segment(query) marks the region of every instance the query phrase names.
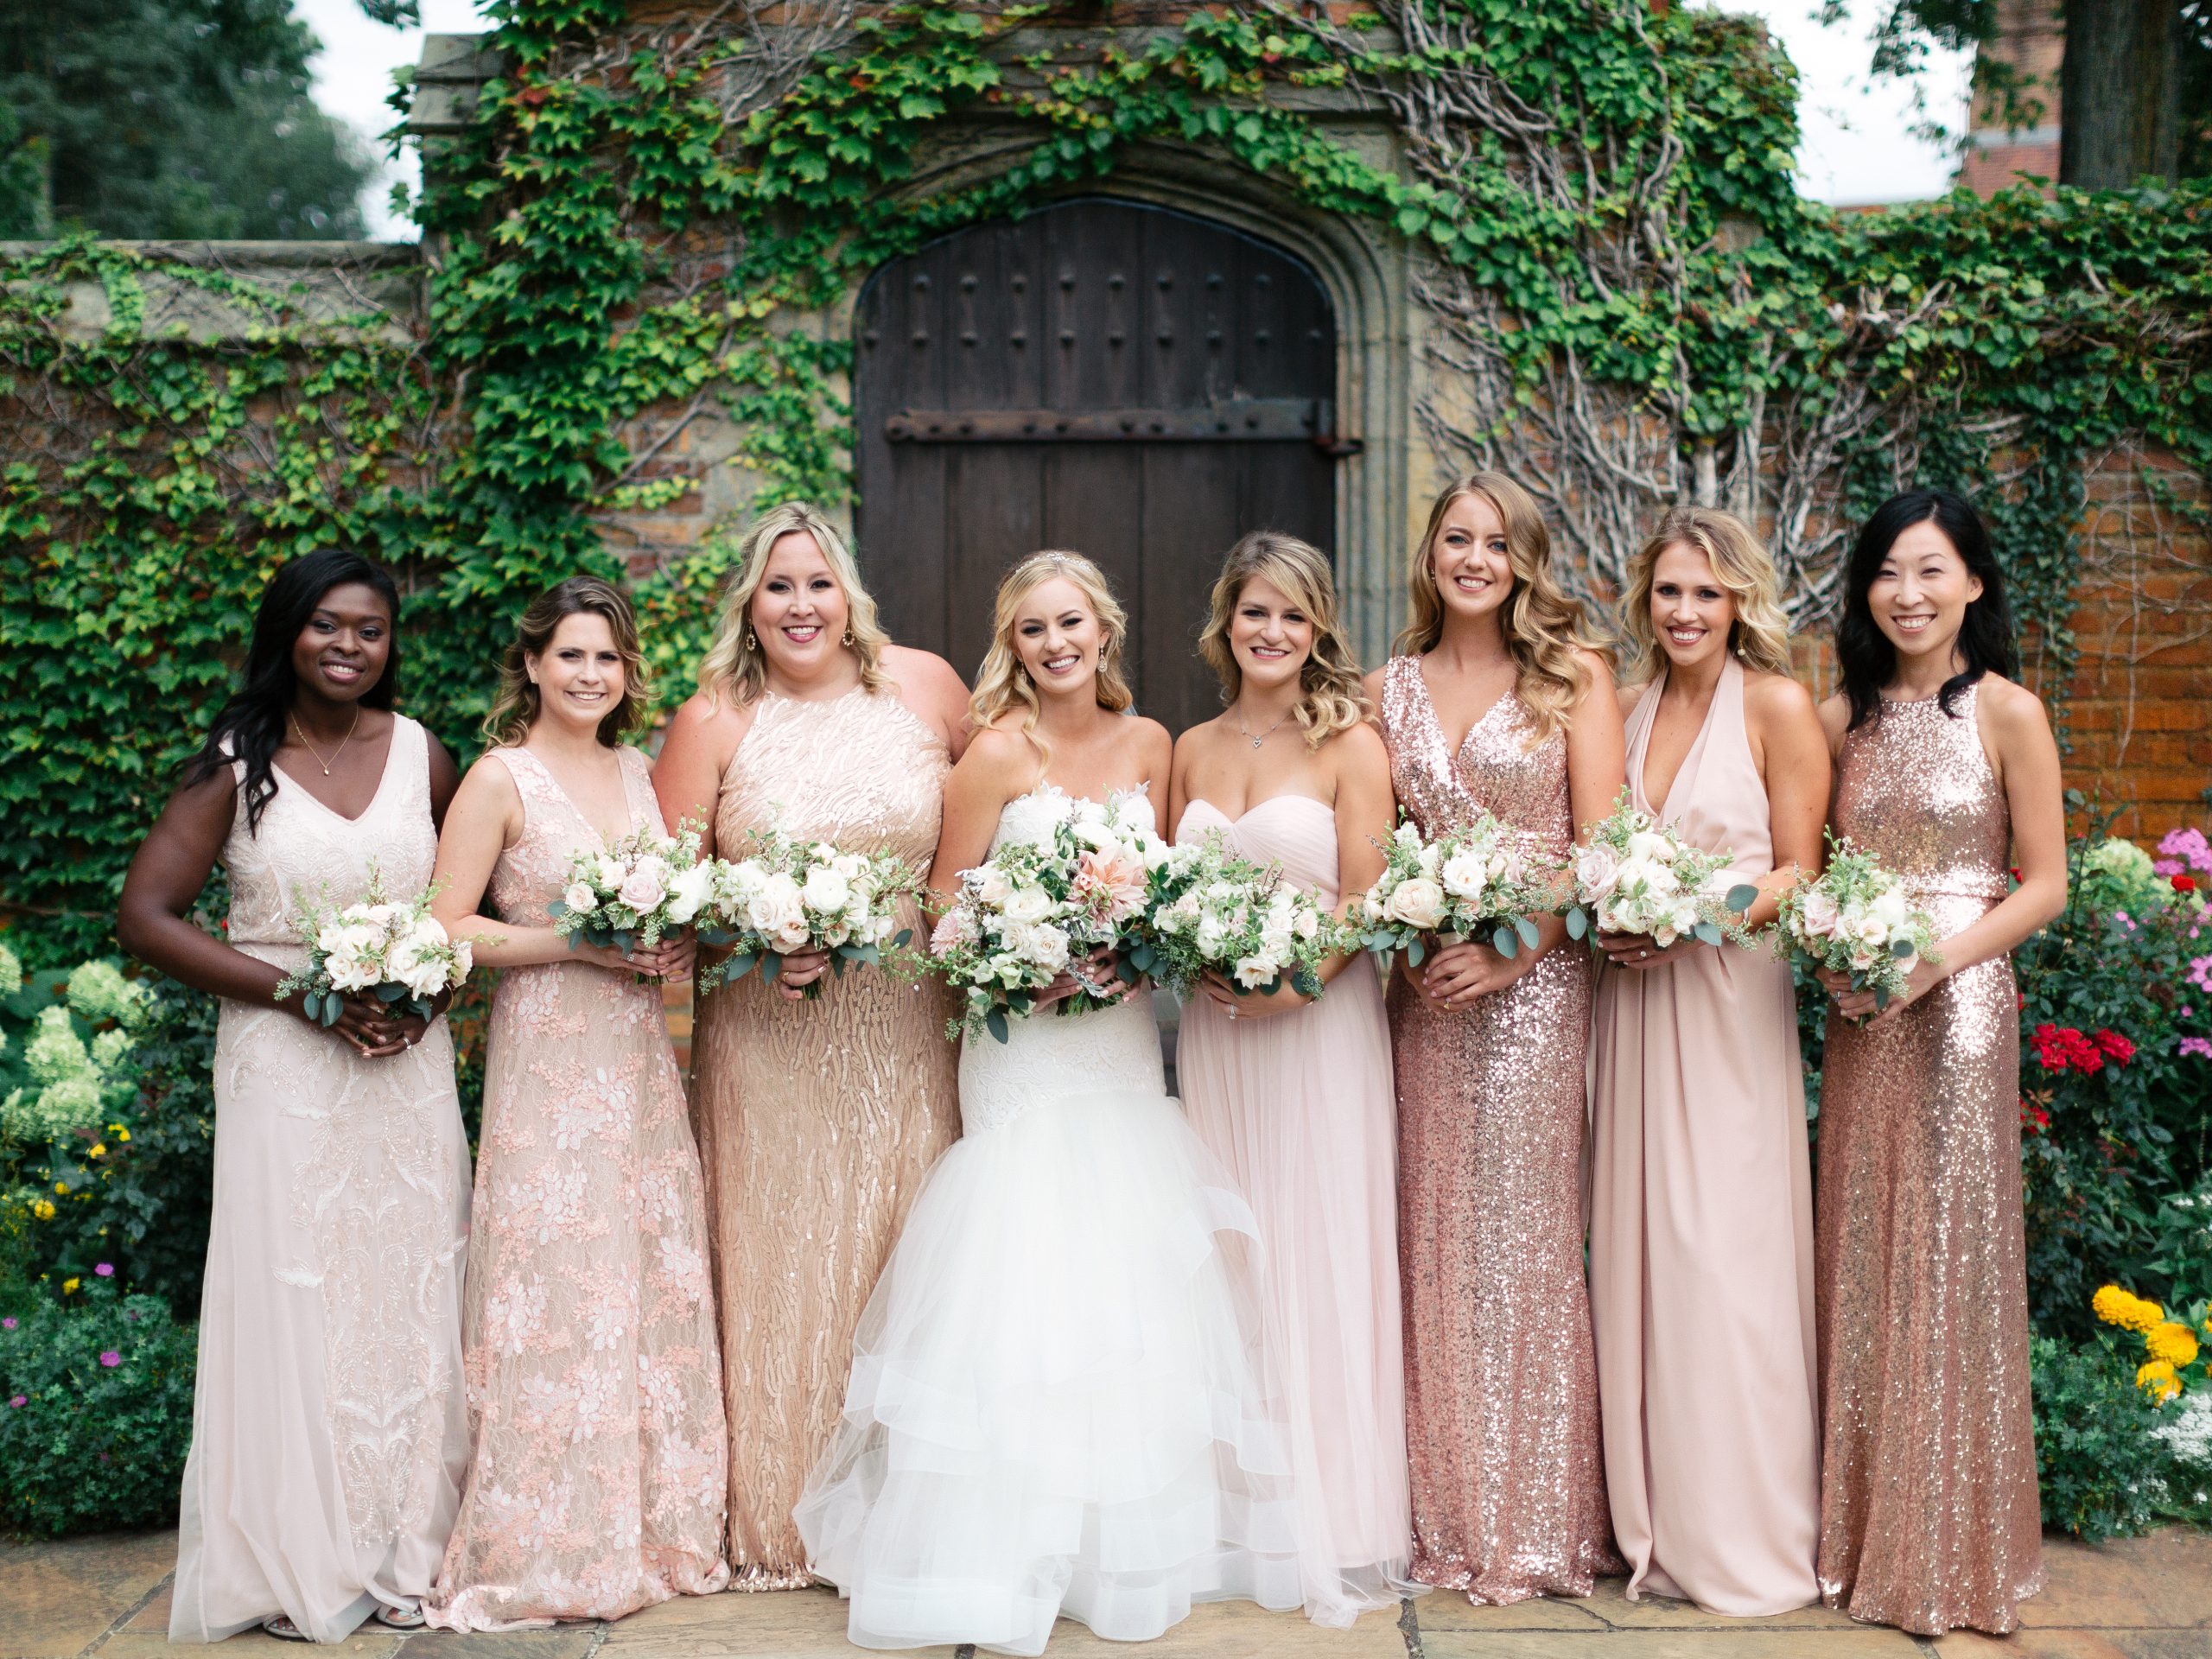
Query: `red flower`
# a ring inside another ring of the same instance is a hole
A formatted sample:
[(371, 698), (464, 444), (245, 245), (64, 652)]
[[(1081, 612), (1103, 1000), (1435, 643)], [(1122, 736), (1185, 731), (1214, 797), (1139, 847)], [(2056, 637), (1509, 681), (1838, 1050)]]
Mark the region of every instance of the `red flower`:
[(2133, 1042), (2123, 1035), (2109, 1029), (2100, 1029), (2094, 1036), (2097, 1047), (2114, 1062), (2123, 1066), (2133, 1058), (2136, 1049)]
[(2050, 1113), (2045, 1109), (2024, 1097), (2020, 1100), (2021, 1126), (2023, 1135), (2032, 1135), (2047, 1132), (2050, 1122)]
[[(2060, 1027), (2046, 1021), (2036, 1027), (2030, 1039), (2039, 1063), (2046, 1071), (2059, 1071), (2073, 1070), (2091, 1075), (2101, 1071), (2108, 1057), (2123, 1063), (2133, 1054), (2133, 1046), (2116, 1033), (2102, 1033), (2095, 1042), (2074, 1027)], [(2125, 1048), (2125, 1055), (2104, 1041), (2106, 1038)]]
[(2171, 887), (2176, 893), (2185, 894), (2196, 891), (2196, 882), (2192, 875), (2177, 874), (2170, 878)]

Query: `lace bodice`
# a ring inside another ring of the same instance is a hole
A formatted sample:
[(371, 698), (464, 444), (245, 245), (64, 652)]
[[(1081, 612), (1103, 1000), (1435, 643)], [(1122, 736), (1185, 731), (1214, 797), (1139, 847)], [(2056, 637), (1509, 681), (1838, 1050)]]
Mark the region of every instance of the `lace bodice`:
[(429, 886), (434, 868), (437, 837), (430, 810), (427, 735), (417, 721), (396, 715), (383, 774), (369, 805), (357, 818), (348, 820), (278, 771), (276, 791), (266, 805), (257, 830), (249, 832), (244, 788), (245, 762), (232, 760), (238, 804), (221, 856), (232, 886), (229, 942), (264, 960), (290, 960), (286, 952), (304, 952), (300, 932), (301, 908), (341, 906), (361, 900), (377, 880), (389, 899), (412, 898)]
[(944, 781), (951, 762), (944, 739), (889, 690), (874, 693), (858, 686), (842, 696), (811, 702), (764, 693), (755, 706), (753, 720), (722, 779), (715, 813), (716, 850), (734, 858), (748, 831), (773, 823), (793, 835), (818, 837), (855, 854), (888, 851), (926, 872), (940, 832)]
[[(496, 747), (486, 752), (507, 766), (524, 806), (524, 828), (520, 838), (500, 854), (491, 877), (490, 892), (501, 918), (512, 926), (550, 926), (547, 906), (560, 895), (576, 854), (604, 847), (603, 838), (572, 801), (542, 761), (524, 745)], [(631, 830), (664, 833), (664, 822), (651, 785), (648, 762), (638, 750), (626, 747), (618, 751)]]
[[(1093, 1091), (1165, 1096), (1165, 1076), (1150, 991), (1144, 989), (1109, 1007), (1069, 1016), (1050, 1011), (1010, 1022), (1009, 1040), (1002, 1045), (986, 1034), (964, 1042), (960, 1067), (960, 1101), (963, 1133), (971, 1136), (1001, 1128), (1036, 1106)], [(1005, 804), (992, 843), (993, 851), (1009, 842), (1042, 840), (1070, 816), (1081, 798), (1046, 784)], [(1141, 791), (1115, 791), (1107, 801), (1153, 828), (1154, 818), (1148, 794)]]

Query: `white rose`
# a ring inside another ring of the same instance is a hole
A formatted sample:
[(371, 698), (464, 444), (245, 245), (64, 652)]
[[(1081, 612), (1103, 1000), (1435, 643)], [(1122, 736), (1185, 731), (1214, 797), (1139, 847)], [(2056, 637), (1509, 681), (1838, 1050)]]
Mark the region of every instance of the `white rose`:
[(1802, 921), (1805, 932), (1815, 937), (1824, 937), (1835, 932), (1840, 917), (1835, 903), (1826, 892), (1815, 888), (1806, 894), (1802, 909)]
[(1196, 928), (1195, 939), (1200, 952), (1206, 957), (1212, 957), (1218, 955), (1228, 937), (1229, 929), (1226, 918), (1217, 912), (1205, 912), (1199, 916)]
[(1599, 842), (1583, 849), (1574, 860), (1574, 880), (1585, 901), (1595, 903), (1609, 896), (1618, 885), (1621, 870), (1620, 860), (1610, 846)]
[(1238, 983), (1247, 990), (1266, 984), (1278, 976), (1281, 970), (1276, 963), (1262, 956), (1242, 957), (1235, 965), (1234, 975)]
[(1300, 942), (1310, 943), (1318, 938), (1321, 927), (1318, 911), (1306, 910), (1299, 913), (1294, 925), (1296, 937)]
[(335, 988), (342, 991), (354, 991), (365, 989), (380, 982), (383, 977), (382, 967), (374, 950), (353, 940), (341, 941), (340, 948), (328, 955), (324, 968)]
[(768, 874), (747, 907), (747, 920), (753, 929), (772, 940), (788, 936), (792, 927), (804, 928), (804, 918), (799, 889), (791, 877), (782, 873)]
[(742, 912), (760, 891), (767, 878), (767, 873), (756, 859), (747, 859), (721, 866), (715, 885), (718, 902), (735, 912)]
[(1009, 922), (1022, 925), (1033, 925), (1043, 921), (1052, 911), (1052, 900), (1041, 887), (1026, 884), (1011, 891), (1001, 907)]
[(387, 963), (387, 976), (404, 985), (412, 995), (428, 1001), (446, 987), (448, 978), (446, 963), (424, 950), (412, 937), (396, 946)]
[(1069, 938), (1065, 931), (1049, 923), (1014, 924), (1006, 930), (1007, 945), (1025, 963), (1046, 973), (1057, 973), (1066, 965), (1069, 955)]
[(667, 896), (668, 887), (665, 863), (656, 859), (641, 860), (631, 871), (617, 890), (616, 896), (620, 902), (641, 913), (652, 911)]
[(1442, 861), (1443, 850), (1441, 843), (1433, 843), (1422, 847), (1417, 855), (1416, 861), (1419, 870), (1423, 876), (1433, 878), (1437, 874)]
[(852, 898), (851, 882), (845, 875), (828, 866), (818, 866), (810, 873), (803, 891), (804, 901), (810, 911), (818, 915), (837, 915), (842, 912)]
[(1003, 872), (995, 866), (986, 866), (982, 869), (976, 880), (975, 890), (977, 899), (985, 906), (993, 908), (1003, 908), (1013, 891), (1012, 883)]
[(712, 861), (702, 861), (677, 873), (670, 885), (669, 913), (671, 920), (679, 926), (688, 924), (711, 901), (717, 881), (717, 872)]
[(1471, 849), (1462, 848), (1444, 862), (1440, 873), (1440, 880), (1446, 892), (1453, 897), (1471, 902), (1478, 899), (1485, 889), (1489, 874), (1487, 861), (1481, 855)]
[(1444, 917), (1446, 908), (1446, 896), (1440, 884), (1426, 876), (1414, 876), (1402, 882), (1389, 897), (1386, 912), (1391, 919), (1423, 930), (1435, 926)]
[(1902, 887), (1892, 886), (1888, 887), (1875, 899), (1870, 907), (1871, 915), (1881, 922), (1891, 933), (1901, 931), (1907, 923), (1909, 908)]
[(1630, 835), (1626, 842), (1625, 853), (1629, 859), (1664, 864), (1671, 861), (1675, 851), (1668, 836), (1655, 830), (1638, 830)]
[(628, 873), (622, 861), (611, 855), (601, 855), (597, 857), (594, 867), (592, 879), (599, 888), (610, 893), (619, 889)]
[(467, 977), (473, 970), (473, 944), (466, 938), (452, 943), (454, 982), (457, 983)]

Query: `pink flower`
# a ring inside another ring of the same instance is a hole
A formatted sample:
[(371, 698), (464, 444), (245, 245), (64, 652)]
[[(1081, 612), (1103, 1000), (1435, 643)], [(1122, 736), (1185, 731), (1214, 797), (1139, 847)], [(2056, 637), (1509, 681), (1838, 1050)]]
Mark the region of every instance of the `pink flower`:
[(1147, 887), (1146, 873), (1141, 861), (1122, 860), (1115, 854), (1094, 849), (1083, 853), (1074, 882), (1076, 896), (1087, 912), (1103, 914), (1116, 923), (1126, 919), (1141, 908)]
[(11, 1408), (20, 1408), (28, 1403), (28, 1396), (20, 1394), (12, 1397), (9, 1402)]
[(2187, 982), (2201, 989), (2212, 991), (2212, 955), (2191, 959), (2184, 976)]
[(2159, 842), (2158, 850), (2167, 857), (2184, 861), (2190, 868), (2212, 874), (2212, 843), (2209, 843), (2202, 830), (2191, 827), (2169, 831)]
[(17, 1327), (18, 1321), (15, 1316), (7, 1316), (0, 1319), (0, 1329), (12, 1330)]
[(2182, 1055), (2212, 1059), (2212, 1039), (2197, 1037), (2184, 1037), (2180, 1039), (2178, 1052)]
[(110, 1350), (102, 1352), (99, 1356), (99, 1363), (103, 1368), (112, 1369), (119, 1366), (122, 1362), (122, 1357), (118, 1351)]
[(112, 1276), (115, 1270), (112, 1264), (104, 1262), (96, 1264), (93, 1270), (96, 1275), (105, 1278)]

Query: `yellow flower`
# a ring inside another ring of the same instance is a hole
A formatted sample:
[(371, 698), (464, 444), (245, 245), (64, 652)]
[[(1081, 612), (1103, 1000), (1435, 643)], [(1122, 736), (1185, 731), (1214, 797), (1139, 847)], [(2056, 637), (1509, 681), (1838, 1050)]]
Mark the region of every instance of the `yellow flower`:
[[(77, 1277), (73, 1276), (66, 1279), (63, 1282), (62, 1287), (64, 1294), (72, 1294), (79, 1287), (80, 1280)], [(2168, 1371), (2171, 1375), (2171, 1367)]]
[(67, 1194), (70, 1189), (67, 1181), (56, 1180), (54, 1184), (54, 1192), (59, 1194)]
[(87, 1157), (93, 1159), (102, 1158), (105, 1154), (106, 1148), (104, 1144), (96, 1142), (88, 1151)]
[(2115, 1285), (2107, 1285), (2099, 1289), (2091, 1299), (2093, 1310), (2101, 1320), (2145, 1335), (2165, 1319), (2163, 1306), (2137, 1297)]
[(117, 1140), (120, 1142), (127, 1143), (130, 1141), (131, 1137), (128, 1129), (118, 1127), (113, 1132)]
[(2199, 1343), (2188, 1325), (2168, 1321), (2156, 1327), (2145, 1336), (2145, 1349), (2154, 1359), (2164, 1361), (2177, 1368), (2186, 1367), (2196, 1360), (2199, 1351)]
[(31, 1206), (34, 1214), (40, 1219), (51, 1219), (55, 1213), (55, 1207), (50, 1200), (41, 1198)]
[(2136, 1376), (2136, 1386), (2152, 1396), (2152, 1403), (2160, 1405), (2180, 1393), (2180, 1385), (2174, 1366), (2165, 1360), (2157, 1358), (2139, 1367)]

